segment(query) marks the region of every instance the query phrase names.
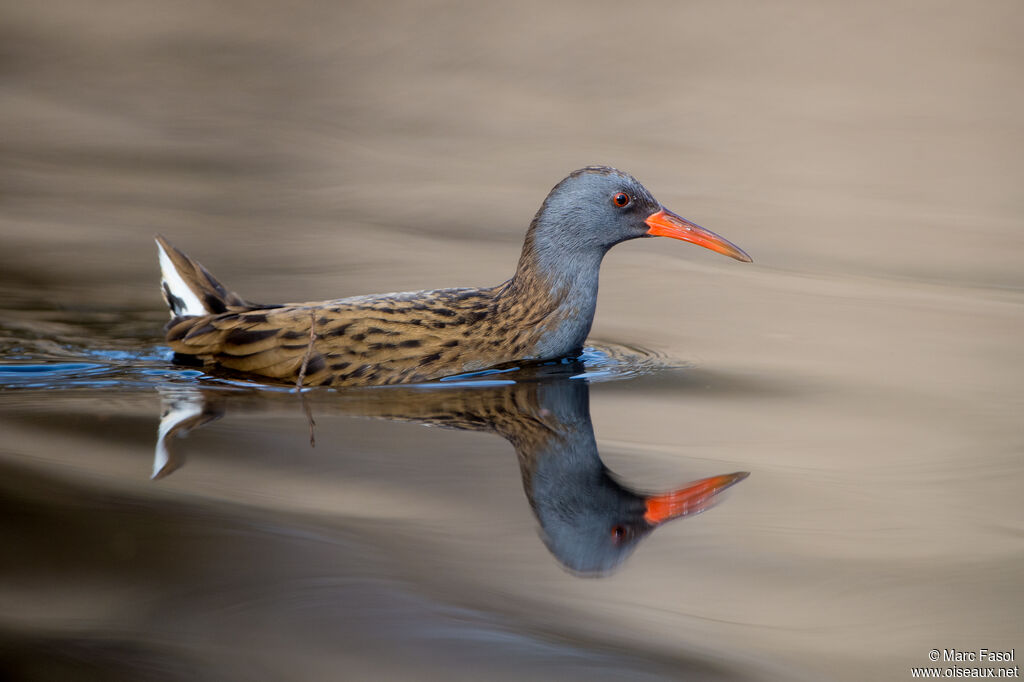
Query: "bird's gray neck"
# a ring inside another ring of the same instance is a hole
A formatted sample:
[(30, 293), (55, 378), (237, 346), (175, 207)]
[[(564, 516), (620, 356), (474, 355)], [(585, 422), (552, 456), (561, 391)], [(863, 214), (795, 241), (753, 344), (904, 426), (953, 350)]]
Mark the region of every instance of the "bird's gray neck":
[(528, 234), (515, 276), (509, 283), (509, 293), (516, 305), (527, 309), (526, 316), (542, 330), (536, 341), (533, 356), (539, 359), (561, 357), (575, 352), (582, 348), (593, 322), (597, 301), (600, 265), (607, 249), (552, 238), (540, 230), (532, 228)]

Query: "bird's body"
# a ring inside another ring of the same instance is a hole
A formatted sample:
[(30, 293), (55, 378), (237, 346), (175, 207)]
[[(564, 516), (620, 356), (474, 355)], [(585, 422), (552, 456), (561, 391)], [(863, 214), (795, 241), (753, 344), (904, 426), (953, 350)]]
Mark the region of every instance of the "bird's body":
[(255, 305), (228, 291), (201, 266), (158, 236), (164, 295), (172, 314), (165, 335), (174, 352), (212, 365), (273, 380), (312, 386), (339, 386), (419, 382), (521, 360), (539, 360), (569, 355), (581, 349), (591, 326), (596, 306), (599, 268), (604, 254), (616, 243), (636, 237), (663, 235), (698, 243), (741, 260), (750, 258), (731, 243), (664, 210), (634, 178), (609, 167), (590, 167), (571, 174), (551, 191), (531, 224), (515, 274), (501, 285), (484, 288), (457, 288), (351, 297), (328, 301), (279, 305)]

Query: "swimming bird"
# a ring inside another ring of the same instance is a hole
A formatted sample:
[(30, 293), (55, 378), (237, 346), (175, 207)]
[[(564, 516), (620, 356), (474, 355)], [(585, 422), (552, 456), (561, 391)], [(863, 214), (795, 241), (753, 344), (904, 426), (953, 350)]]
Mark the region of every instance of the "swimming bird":
[(591, 166), (573, 172), (552, 189), (531, 222), (514, 276), (500, 285), (481, 288), (454, 288), (350, 297), (328, 301), (272, 305), (252, 303), (227, 290), (204, 267), (158, 236), (157, 241), (162, 274), (162, 290), (172, 318), (166, 327), (166, 340), (179, 357), (269, 380), (312, 386), (343, 386), (418, 382), (484, 369), (508, 362), (553, 359), (579, 353), (590, 330), (596, 308), (599, 269), (604, 255), (613, 245), (636, 238), (663, 236), (691, 242), (747, 263), (752, 259), (735, 244), (667, 210), (631, 175), (607, 166)]

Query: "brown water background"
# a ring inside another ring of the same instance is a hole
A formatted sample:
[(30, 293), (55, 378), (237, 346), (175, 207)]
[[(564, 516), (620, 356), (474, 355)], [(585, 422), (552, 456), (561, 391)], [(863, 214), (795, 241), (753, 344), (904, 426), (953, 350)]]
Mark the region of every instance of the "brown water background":
[[(336, 3), (313, 2), (4, 3), (0, 33), (0, 337), (5, 364), (92, 363), (36, 383), (7, 383), (0, 398), (0, 671), (19, 679), (908, 679), (932, 649), (1024, 649), (1024, 427), (1024, 5), (1018, 2)], [(688, 367), (592, 385), (589, 404), (603, 461), (632, 486), (654, 490), (729, 471), (751, 471), (724, 503), (704, 515), (658, 529), (613, 576), (585, 580), (563, 570), (540, 542), (509, 443), (493, 436), (354, 417), (317, 395), (315, 450), (297, 395), (247, 393), (225, 416), (182, 441), (188, 463), (166, 479), (149, 481), (163, 379), (172, 370), (159, 346), (164, 319), (152, 234), (162, 232), (241, 294), (259, 300), (306, 300), (376, 292), (497, 283), (511, 274), (526, 226), (549, 188), (571, 170), (596, 162), (633, 172), (667, 207), (731, 239), (754, 256), (749, 266), (667, 239), (619, 245), (605, 261), (594, 339), (649, 348)]]

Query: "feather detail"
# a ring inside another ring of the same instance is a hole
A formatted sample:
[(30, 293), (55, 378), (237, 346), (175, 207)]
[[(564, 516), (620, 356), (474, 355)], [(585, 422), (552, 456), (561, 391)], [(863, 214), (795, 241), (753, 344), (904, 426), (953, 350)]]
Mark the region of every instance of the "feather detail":
[(171, 317), (199, 316), (225, 312), (229, 306), (246, 306), (246, 302), (235, 294), (226, 290), (202, 265), (187, 256), (172, 245), (162, 235), (156, 235), (156, 240), (161, 271), (161, 287), (164, 298), (170, 310)]
[[(562, 321), (545, 291), (505, 285), (481, 289), (461, 288), (355, 297), (330, 301), (269, 306), (248, 303), (224, 287), (198, 263), (158, 237), (172, 317), (166, 328), (166, 340), (177, 354), (199, 358), (204, 364), (284, 382), (295, 382), (308, 352), (303, 384), (336, 386), (419, 382), (461, 372), (474, 371), (519, 358), (529, 358), (539, 340)], [(193, 315), (197, 301), (204, 307)], [(520, 295), (517, 301), (509, 296), (509, 291)]]

